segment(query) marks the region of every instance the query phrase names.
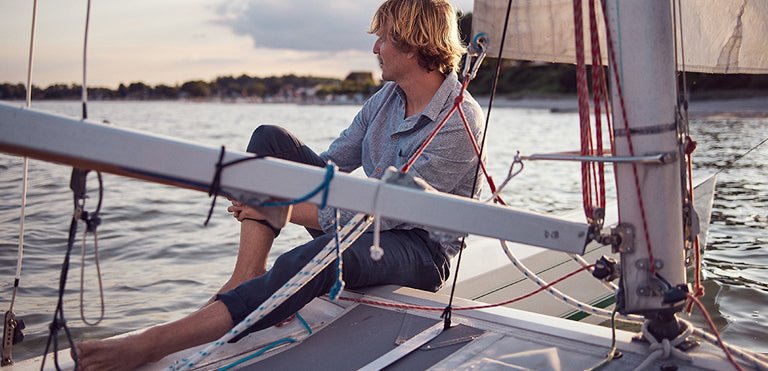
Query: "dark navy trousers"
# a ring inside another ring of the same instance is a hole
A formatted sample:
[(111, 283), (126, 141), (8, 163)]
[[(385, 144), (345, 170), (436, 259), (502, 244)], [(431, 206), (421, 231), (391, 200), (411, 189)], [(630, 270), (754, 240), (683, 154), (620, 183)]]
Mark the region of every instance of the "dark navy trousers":
[[(371, 259), (369, 250), (373, 240), (373, 232), (366, 232), (342, 254), (344, 287), (351, 289), (369, 286), (391, 284), (436, 292), (449, 276), (449, 260), (438, 243), (429, 238), (429, 233), (421, 229), (381, 231), (381, 246), (384, 250), (384, 255), (378, 262)], [(247, 281), (230, 291), (217, 296), (227, 307), (234, 323), (239, 323), (298, 272), (328, 243), (334, 239), (334, 234), (310, 229), (314, 239), (279, 256), (271, 269), (263, 275)], [(317, 154), (288, 132), (280, 127), (263, 125), (256, 129), (247, 148), (249, 152), (322, 167), (326, 164)], [(295, 313), (314, 298), (328, 293), (337, 279), (336, 264), (332, 263), (284, 303), (251, 327), (250, 332), (270, 327)]]

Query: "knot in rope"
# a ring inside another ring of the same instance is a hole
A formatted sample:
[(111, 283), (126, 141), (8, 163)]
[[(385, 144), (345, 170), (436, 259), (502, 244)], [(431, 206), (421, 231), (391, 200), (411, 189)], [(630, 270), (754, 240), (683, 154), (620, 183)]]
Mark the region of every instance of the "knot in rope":
[(644, 322), (641, 329), (643, 338), (650, 343), (649, 348), (650, 352), (648, 356), (635, 370), (642, 370), (646, 368), (653, 362), (659, 359), (667, 359), (671, 357), (677, 358), (683, 361), (690, 362), (693, 357), (676, 347), (682, 344), (693, 332), (693, 328), (692, 324), (686, 321), (678, 319), (683, 327), (685, 325), (685, 329), (673, 339), (663, 339), (659, 341), (652, 335), (648, 327), (648, 321)]
[(62, 319), (54, 318), (50, 324), (49, 325), (49, 329), (53, 334), (57, 334), (59, 330), (65, 327), (66, 325), (66, 320)]
[(705, 290), (703, 286), (695, 286), (694, 289), (693, 295), (696, 297), (701, 297), (705, 295)]
[(95, 232), (97, 228), (101, 223), (101, 218), (97, 215), (100, 213), (97, 211), (90, 213), (88, 211), (82, 210), (80, 219), (86, 224), (86, 231), (91, 233)]
[(661, 357), (661, 358), (665, 359), (670, 357), (672, 347), (670, 341), (667, 339), (661, 339), (663, 340), (659, 343), (653, 344), (648, 348), (653, 351), (662, 350)]

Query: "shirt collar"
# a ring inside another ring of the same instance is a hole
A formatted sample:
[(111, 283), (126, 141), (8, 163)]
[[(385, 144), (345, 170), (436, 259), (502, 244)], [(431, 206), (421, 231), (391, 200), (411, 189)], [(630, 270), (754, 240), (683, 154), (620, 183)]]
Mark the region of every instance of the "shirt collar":
[[(446, 77), (432, 98), (418, 118), (409, 119), (403, 119), (398, 126), (397, 132), (404, 132), (410, 130), (415, 127), (418, 122), (422, 121), (421, 118), (425, 117), (433, 122), (436, 121), (443, 108), (447, 106), (446, 102), (454, 96), (458, 81), (458, 75), (454, 72), (450, 72)], [(402, 89), (398, 85), (395, 90), (401, 101), (402, 112), (404, 115), (404, 111), (406, 96)]]

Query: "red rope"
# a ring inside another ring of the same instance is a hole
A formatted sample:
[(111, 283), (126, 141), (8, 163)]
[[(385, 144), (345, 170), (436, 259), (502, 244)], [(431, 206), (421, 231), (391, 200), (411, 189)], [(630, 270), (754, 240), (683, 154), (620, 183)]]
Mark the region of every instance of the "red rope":
[(726, 356), (735, 369), (741, 371), (743, 370), (736, 361), (735, 361), (730, 352), (723, 342), (720, 334), (711, 317), (706, 309), (699, 299), (693, 295), (689, 293), (688, 298), (694, 303), (695, 303), (702, 313), (707, 321), (712, 331), (715, 335), (718, 341), (718, 344), (724, 352)]
[[(634, 156), (635, 154), (629, 126), (626, 107), (623, 95), (622, 86), (619, 76), (618, 68), (609, 23), (608, 25), (607, 9), (605, 0), (601, 0), (604, 17), (606, 37), (608, 44), (608, 48), (610, 61), (614, 68), (612, 68), (620, 105), (622, 117), (624, 124), (630, 156)], [(647, 243), (647, 249), (650, 265), (649, 269), (651, 274), (655, 274), (655, 262), (653, 254), (652, 243), (649, 235), (649, 231), (643, 199), (640, 187), (637, 165), (633, 163), (632, 168), (637, 196), (640, 210), (644, 236)]]
[[(496, 193), (497, 189), (491, 176), (488, 172), (482, 159), (481, 153), (465, 115), (461, 106), (464, 99), (464, 94), (470, 81), (467, 77), (462, 84), (459, 93), (455, 99), (453, 105), (448, 113), (440, 122), (430, 134), (422, 143), (408, 161), (403, 166), (400, 171), (403, 173), (407, 173), (416, 161), (423, 153), (426, 148), (432, 141), (456, 111), (458, 111), (477, 157), (483, 173), (489, 185), (491, 193)], [(496, 198), (496, 201), (505, 206), (506, 204), (499, 194)]]
[[(589, 265), (580, 268), (561, 277), (536, 290), (521, 296), (508, 300), (492, 304), (461, 307), (453, 307), (452, 310), (471, 310), (492, 308), (506, 305), (525, 299), (549, 288), (554, 285), (563, 281), (585, 270), (593, 269), (594, 265)], [(364, 304), (402, 309), (407, 309), (433, 311), (443, 311), (444, 307), (421, 306), (417, 305), (402, 304), (378, 301), (360, 298), (340, 297), (337, 299)]]
[[(703, 286), (701, 283), (701, 260), (700, 241), (698, 235), (694, 236), (694, 251), (695, 263), (694, 271), (695, 282), (693, 290), (693, 296), (699, 298), (705, 295), (705, 291)], [(690, 207), (693, 208), (694, 202), (694, 198), (692, 174), (692, 154), (696, 146), (696, 142), (689, 136), (686, 137), (687, 146), (685, 150), (688, 174), (687, 181), (688, 179), (688, 193), (690, 200)], [(692, 304), (690, 301), (686, 308), (687, 313), (690, 313), (692, 309)]]
[[(590, 26), (592, 53), (592, 74), (593, 82), (594, 110), (596, 134), (597, 151), (601, 156), (603, 153), (603, 137), (602, 130), (601, 109), (600, 104), (603, 99), (607, 101), (607, 97), (603, 97), (602, 93), (605, 82), (602, 64), (602, 59), (594, 0), (589, 0)], [(598, 195), (598, 206), (605, 209), (606, 201), (604, 164), (601, 162), (596, 164), (597, 168), (598, 179), (597, 184), (599, 184)]]
[[(592, 155), (591, 144), (591, 136), (590, 111), (588, 99), (589, 96), (585, 60), (584, 49), (582, 2), (581, 0), (574, 0), (573, 4), (574, 18), (574, 24), (576, 55), (576, 74), (580, 125), (581, 141), (581, 156)], [(591, 163), (581, 162), (581, 168), (583, 207), (588, 220), (593, 220), (593, 209), (591, 171), (590, 172)]]

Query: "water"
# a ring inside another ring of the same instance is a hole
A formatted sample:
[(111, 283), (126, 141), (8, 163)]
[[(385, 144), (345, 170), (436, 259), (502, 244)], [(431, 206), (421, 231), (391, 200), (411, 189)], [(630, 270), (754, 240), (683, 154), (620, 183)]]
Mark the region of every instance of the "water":
[[(88, 327), (79, 319), (80, 241), (76, 244), (65, 299), (65, 313), (75, 338), (100, 338), (178, 318), (201, 306), (226, 279), (235, 262), (239, 224), (226, 213), (226, 203), (220, 200), (208, 228), (202, 226), (211, 201), (205, 194), (104, 174), (105, 189), (98, 243), (106, 304), (105, 320), (97, 327)], [(768, 352), (768, 235), (768, 150), (761, 147), (720, 174), (709, 239), (704, 258), (704, 282), (707, 293), (704, 301), (726, 341), (760, 352)], [(252, 130), (261, 123), (276, 123), (292, 131), (319, 152), (346, 126), (359, 108), (352, 106), (303, 106), (289, 105), (161, 102), (93, 102), (88, 106), (91, 120), (108, 120), (112, 125), (172, 136), (208, 144), (243, 149)], [(68, 187), (70, 168), (32, 160), (30, 164), (24, 263), (20, 289), (14, 311), (27, 322), (26, 340), (13, 349), (16, 361), (41, 354), (47, 338), (47, 328), (57, 301), (58, 283), (72, 209), (72, 198)], [(497, 181), (504, 179), (515, 152), (536, 153), (578, 149), (578, 119), (575, 113), (552, 114), (543, 110), (494, 108), (489, 134), (489, 170)], [(563, 212), (581, 209), (579, 165), (544, 162), (528, 163), (522, 175), (514, 179), (503, 195), (512, 206), (542, 212)], [(694, 167), (695, 174), (711, 173), (761, 141), (768, 131), (767, 118), (692, 122), (691, 128), (698, 145)], [(16, 265), (22, 158), (0, 154), (0, 311), (8, 308)], [(88, 239), (85, 278), (85, 315), (91, 322), (99, 316), (98, 289), (93, 262), (93, 239)], [(271, 253), (271, 259), (308, 237), (302, 229), (292, 225), (284, 230)], [(40, 102), (35, 107), (78, 117), (80, 106), (75, 102)], [(96, 206), (96, 176), (90, 175), (88, 211)], [(690, 320), (702, 328), (707, 324), (696, 311)]]

